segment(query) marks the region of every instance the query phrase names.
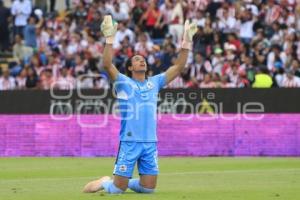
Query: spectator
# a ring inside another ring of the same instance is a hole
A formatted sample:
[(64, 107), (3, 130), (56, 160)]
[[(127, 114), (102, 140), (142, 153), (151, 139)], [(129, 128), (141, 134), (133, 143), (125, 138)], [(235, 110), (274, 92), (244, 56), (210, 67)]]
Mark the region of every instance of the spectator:
[[(53, 55), (49, 55), (48, 58), (48, 65), (44, 68), (47, 69), (50, 71), (51, 71), (51, 74), (55, 80), (56, 79), (59, 77), (60, 73), (60, 71), (63, 66), (59, 58), (57, 58)], [(43, 69), (42, 73), (44, 71)]]
[(107, 78), (108, 77), (106, 77), (103, 75), (102, 75), (99, 77), (94, 79), (94, 88), (101, 89), (109, 89), (110, 85), (109, 87), (109, 82)]
[(16, 78), (16, 85), (17, 89), (24, 89), (26, 88), (27, 70), (25, 69), (24, 68)]
[(2, 68), (2, 76), (0, 76), (0, 91), (7, 90), (12, 90), (16, 88), (16, 84), (15, 79), (14, 77), (10, 76), (10, 72), (8, 68), (4, 68), (3, 70)]
[(225, 75), (221, 77), (221, 81), (220, 83), (216, 85), (216, 87), (223, 88), (234, 88), (235, 86), (234, 84), (230, 82), (229, 77), (226, 75)]
[(196, 78), (194, 80), (194, 82), (197, 84), (204, 80), (204, 76), (207, 74), (212, 72), (212, 67), (210, 61), (206, 60), (204, 60), (202, 55), (199, 53), (195, 55), (195, 62), (190, 65), (189, 70), (190, 77)]
[(203, 28), (199, 27), (198, 26), (198, 30), (196, 34), (194, 35), (193, 40), (193, 49), (194, 53), (201, 53), (202, 55), (206, 55), (206, 42), (205, 40)]
[(113, 46), (115, 49), (119, 49), (121, 47), (121, 43), (125, 38), (126, 37), (130, 38), (129, 39), (129, 43), (132, 44), (133, 44), (135, 39), (135, 35), (134, 35), (133, 31), (128, 28), (126, 28), (126, 26), (125, 22), (121, 22), (120, 24), (119, 22), (119, 27), (117, 33), (116, 31), (115, 40)]
[(159, 8), (160, 12), (159, 18), (156, 23), (156, 26), (160, 26), (161, 29), (163, 29), (164, 36), (167, 33), (168, 29), (168, 25), (171, 24), (172, 20), (172, 9), (173, 5), (171, 1), (170, 0), (166, 0)]
[(102, 16), (100, 11), (97, 11), (93, 13), (93, 16), (91, 20), (87, 25), (89, 27), (90, 31), (90, 35), (91, 35), (96, 38), (98, 38), (100, 35), (100, 30), (99, 28), (101, 24), (102, 20)]
[(94, 83), (93, 78), (90, 77), (86, 75), (82, 72), (79, 72), (76, 80), (76, 87), (82, 89), (89, 89), (94, 88)]
[(146, 33), (141, 33), (143, 34), (140, 34), (138, 38), (138, 42), (135, 44), (134, 49), (136, 53), (137, 54), (141, 55), (145, 57), (147, 57), (153, 46), (153, 44), (151, 40), (147, 37)]
[(300, 78), (300, 68), (299, 61), (295, 59), (295, 61), (294, 59), (291, 65), (291, 70), (295, 71), (295, 76), (296, 76)]
[(220, 48), (216, 48), (214, 51), (214, 55), (212, 56), (212, 60), (213, 72), (218, 73), (220, 76), (222, 69), (222, 68), (224, 64), (224, 59), (223, 54), (222, 56), (223, 50)]
[(196, 12), (194, 17), (190, 19), (192, 19), (195, 23), (197, 23), (198, 26), (204, 28), (205, 24), (205, 21), (206, 19), (204, 15), (204, 12), (200, 10), (196, 10), (198, 11)]
[(35, 71), (38, 76), (40, 76), (42, 71), (46, 68), (43, 66), (42, 65), (39, 59), (38, 55), (36, 55), (32, 57), (30, 63), (30, 67)]
[(25, 59), (29, 58), (33, 53), (33, 52), (32, 48), (28, 47), (26, 47), (23, 43), (21, 35), (16, 35), (15, 38), (15, 43), (13, 47), (13, 52), (14, 58), (19, 62), (17, 63), (21, 63), (25, 61)]
[(226, 34), (235, 32), (236, 24), (237, 23), (235, 18), (232, 15), (231, 17), (228, 10), (224, 10), (223, 13), (223, 15), (220, 19), (219, 17), (218, 25), (218, 29), (223, 32), (222, 33)]
[(32, 68), (28, 68), (27, 73), (26, 84), (26, 88), (31, 89), (36, 89), (38, 86), (38, 77), (36, 73)]
[(145, 30), (150, 33), (150, 36), (153, 37), (155, 26), (157, 26), (157, 24), (159, 24), (160, 15), (161, 15), (158, 7), (156, 3), (156, 1), (152, 0), (147, 10), (140, 20), (139, 24), (145, 24)]
[(281, 47), (278, 45), (274, 45), (270, 53), (268, 54), (267, 61), (268, 70), (271, 71), (275, 71), (276, 69), (275, 63), (280, 63), (281, 66), (284, 66), (286, 62), (286, 55), (285, 53), (281, 51)]
[(26, 25), (27, 25), (27, 21), (32, 11), (32, 8), (31, 1), (27, 0), (14, 0), (12, 5), (11, 12), (14, 17), (15, 17), (14, 26), (14, 34), (17, 35), (15, 34), (23, 35), (23, 30)]
[(236, 10), (233, 4), (226, 1), (221, 1), (222, 3), (221, 7), (217, 9), (217, 13), (216, 14), (217, 18), (222, 19), (226, 18), (227, 16), (231, 18), (234, 18), (236, 15)]
[(176, 47), (174, 45), (170, 44), (166, 46), (163, 53), (162, 52), (161, 61), (161, 69), (162, 71), (166, 71), (168, 68), (174, 64), (174, 61), (176, 57)]
[(181, 76), (177, 76), (179, 77), (176, 77), (173, 81), (168, 84), (168, 88), (184, 88), (185, 86), (184, 81)]
[(132, 14), (132, 20), (133, 24), (138, 24), (140, 21), (141, 17), (142, 17), (144, 12), (143, 5), (143, 1), (141, 0), (136, 0), (135, 2), (135, 6), (133, 8), (131, 12)]
[(266, 11), (265, 18), (266, 24), (270, 25), (274, 22), (278, 20), (281, 14), (282, 9), (281, 8), (281, 7), (276, 4), (275, 0), (268, 0), (267, 3), (267, 5), (265, 7)]
[(77, 77), (80, 74), (84, 74), (86, 71), (86, 60), (83, 59), (83, 56), (82, 56), (78, 54), (75, 57), (75, 64), (76, 64), (74, 69), (74, 73)]
[(203, 83), (202, 81), (199, 85), (200, 88), (215, 88), (216, 86), (214, 82), (212, 80), (211, 74), (209, 73), (205, 75), (204, 78)]
[(129, 19), (129, 17), (128, 13), (127, 13), (123, 10), (120, 9), (120, 7), (119, 3), (115, 2), (111, 13), (114, 19), (119, 22), (123, 22)]
[(31, 16), (32, 17), (29, 17), (28, 23), (25, 27), (24, 29), (24, 33), (25, 45), (29, 47), (35, 48), (37, 47), (37, 43), (36, 30), (37, 28), (41, 28), (42, 24), (43, 24), (43, 20), (42, 18), (40, 19), (38, 24), (36, 24), (36, 20), (35, 17)]
[(97, 41), (96, 40), (91, 34), (89, 37), (88, 35), (88, 47), (85, 51), (85, 54), (87, 58), (100, 59), (102, 55), (103, 47), (101, 43)]
[(251, 42), (251, 40), (254, 36), (254, 29), (253, 31), (254, 23), (253, 16), (250, 10), (244, 10), (246, 11), (241, 14), (241, 18), (238, 23), (240, 24), (238, 28), (240, 30), (239, 35), (243, 43), (244, 42), (246, 44), (250, 44)]
[(74, 13), (73, 14), (77, 24), (79, 23), (80, 19), (83, 19), (85, 21), (87, 18), (87, 14), (88, 16), (87, 10), (85, 8), (85, 2), (84, 0), (80, 0), (77, 6), (76, 5), (76, 9)]
[(252, 86), (254, 88), (268, 88), (272, 87), (273, 83), (273, 81), (270, 75), (269, 76), (269, 72), (267, 68), (263, 67), (262, 66), (259, 70), (259, 71), (255, 76), (255, 80)]
[(9, 27), (10, 13), (9, 9), (5, 7), (2, 0), (0, 2), (0, 28), (1, 26), (0, 33), (0, 51), (8, 51), (9, 49), (9, 44), (10, 46), (9, 39)]
[(300, 78), (294, 75), (294, 71), (292, 70), (287, 70), (286, 74), (283, 77), (281, 86), (283, 87), (290, 88), (300, 87)]
[(50, 89), (54, 86), (55, 80), (53, 76), (53, 73), (51, 69), (45, 69), (45, 70), (41, 72), (40, 79), (40, 85), (41, 89), (45, 90), (49, 90)]
[(70, 90), (75, 88), (75, 83), (76, 83), (74, 78), (72, 77), (70, 72), (69, 72), (68, 68), (64, 67), (60, 69), (60, 75), (57, 80), (55, 85), (58, 89), (65, 90)]
[[(105, 78), (89, 77), (100, 73), (104, 40), (99, 28), (104, 14), (111, 14), (119, 23), (119, 29), (113, 45), (115, 50), (114, 63), (120, 71), (124, 73), (124, 66), (127, 59), (138, 53), (144, 56), (148, 63), (150, 76), (163, 72), (174, 63), (182, 35), (184, 19), (188, 19), (198, 24), (198, 31), (193, 40), (193, 51), (190, 52), (187, 66), (180, 77), (168, 86), (173, 88), (180, 87), (186, 88), (193, 87), (248, 87), (252, 85), (262, 87), (290, 87), (296, 85), (297, 79), (300, 75), (299, 63), (300, 57), (300, 41), (299, 32), (300, 6), (298, 1), (234, 1), (170, 0), (161, 1), (151, 0), (144, 1), (138, 0), (134, 1), (118, 0), (110, 1), (88, 0), (73, 0), (73, 5), (68, 12), (47, 12), (46, 5), (50, 1), (40, 0), (14, 0), (11, 9), (15, 20), (11, 21), (7, 9), (0, 5), (0, 51), (11, 50), (16, 61), (9, 63), (11, 75), (16, 76), (18, 85), (24, 86), (24, 76), (26, 76), (25, 88), (49, 89), (52, 83), (59, 80), (63, 83), (59, 88), (66, 88), (64, 83), (78, 77), (73, 87), (92, 88), (110, 87)], [(32, 12), (31, 1), (44, 12), (37, 10)], [(267, 66), (268, 70), (262, 73), (259, 66)], [(44, 17), (37, 24), (36, 17)], [(54, 0), (52, 4), (50, 11), (54, 11)], [(8, 29), (14, 25), (14, 30)]]
[(183, 28), (184, 19), (182, 3), (182, 0), (175, 0), (175, 2), (173, 5), (171, 20), (171, 24), (169, 26), (169, 32), (173, 37), (173, 42), (178, 45), (183, 35), (183, 31), (184, 27)]

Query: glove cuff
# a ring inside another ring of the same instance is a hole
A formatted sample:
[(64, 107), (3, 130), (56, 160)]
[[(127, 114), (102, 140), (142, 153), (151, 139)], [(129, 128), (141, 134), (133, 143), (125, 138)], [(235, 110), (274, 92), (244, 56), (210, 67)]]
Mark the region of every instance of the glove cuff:
[(114, 36), (108, 36), (110, 37), (106, 37), (106, 44), (113, 44), (114, 42)]
[(192, 42), (189, 42), (184, 40), (181, 45), (181, 48), (184, 49), (192, 50)]

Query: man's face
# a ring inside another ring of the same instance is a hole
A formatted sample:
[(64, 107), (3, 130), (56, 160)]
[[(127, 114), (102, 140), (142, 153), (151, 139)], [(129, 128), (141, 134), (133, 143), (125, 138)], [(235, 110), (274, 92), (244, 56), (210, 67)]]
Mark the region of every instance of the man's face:
[(8, 78), (10, 74), (10, 73), (8, 69), (4, 69), (6, 70), (3, 70), (3, 76), (4, 78)]
[(274, 4), (274, 0), (271, 0), (267, 1), (269, 6), (273, 6)]
[(147, 70), (147, 65), (146, 61), (144, 57), (140, 55), (135, 55), (137, 56), (132, 57), (131, 61), (132, 65), (133, 66), (129, 67), (129, 70), (133, 72), (146, 72)]
[(126, 29), (123, 23), (120, 23), (118, 28), (119, 28), (120, 31), (124, 32)]
[(66, 77), (67, 76), (67, 72), (68, 72), (66, 68), (62, 68), (62, 69), (61, 73), (63, 77)]
[(292, 63), (292, 67), (295, 71), (296, 70), (299, 68), (299, 62), (296, 60), (295, 59)]
[(20, 74), (20, 77), (26, 77), (27, 73), (28, 72), (24, 69), (23, 69)]
[(18, 35), (15, 36), (15, 41), (17, 44), (21, 44), (22, 42), (22, 38)]
[(29, 24), (34, 25), (35, 23), (35, 18), (34, 17), (30, 17), (29, 22)]
[(207, 73), (204, 77), (204, 81), (205, 83), (209, 83), (211, 79), (210, 75), (208, 74)]
[(292, 72), (288, 72), (287, 74), (287, 78), (290, 80), (292, 80), (294, 78), (294, 74)]
[(101, 19), (101, 15), (97, 12), (95, 12), (94, 16), (93, 16), (95, 21), (100, 20)]
[(195, 59), (197, 63), (201, 63), (202, 61), (202, 56), (199, 54), (197, 54), (195, 58)]
[(225, 10), (223, 14), (224, 17), (227, 18), (228, 18), (229, 15), (227, 10)]
[(221, 82), (223, 83), (227, 83), (228, 77), (224, 75), (224, 76), (221, 77)]

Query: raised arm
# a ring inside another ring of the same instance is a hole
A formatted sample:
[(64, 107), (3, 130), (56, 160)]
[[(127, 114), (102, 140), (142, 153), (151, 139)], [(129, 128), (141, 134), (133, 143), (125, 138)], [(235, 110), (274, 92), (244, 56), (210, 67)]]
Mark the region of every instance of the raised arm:
[(42, 15), (39, 19), (39, 21), (37, 25), (36, 24), (36, 28), (41, 28), (42, 27), (44, 23), (44, 19)]
[(182, 44), (181, 49), (177, 58), (174, 65), (169, 68), (166, 72), (166, 74), (167, 84), (171, 82), (173, 80), (178, 76), (180, 75), (180, 74), (183, 70), (186, 64), (188, 56), (189, 51), (192, 50), (192, 40), (194, 35), (197, 31), (197, 26), (195, 23), (191, 23), (191, 25), (188, 20), (185, 22), (184, 29), (184, 33), (183, 40)]
[(112, 64), (112, 60), (113, 50), (112, 46), (117, 29), (118, 24), (112, 20), (112, 19), (111, 15), (106, 15), (101, 25), (101, 28), (102, 32), (106, 39), (106, 43), (104, 48), (103, 57), (103, 66), (109, 75), (109, 76), (113, 81), (116, 80), (119, 72), (116, 67)]

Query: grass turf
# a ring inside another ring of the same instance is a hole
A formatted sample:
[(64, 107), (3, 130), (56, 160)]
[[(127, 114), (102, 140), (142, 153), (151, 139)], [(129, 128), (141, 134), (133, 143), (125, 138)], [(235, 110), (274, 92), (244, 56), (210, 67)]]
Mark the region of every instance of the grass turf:
[(103, 193), (89, 194), (82, 194), (81, 190), (84, 184), (90, 180), (105, 175), (110, 175), (113, 168), (114, 159), (110, 158), (0, 158), (0, 200), (88, 200), (117, 199), (140, 200), (138, 199), (180, 200), (184, 199), (189, 200), (253, 200), (267, 200), (272, 199), (293, 200), (300, 199), (300, 158), (160, 158), (160, 169), (161, 173), (159, 177), (158, 187), (155, 194), (147, 195), (141, 195), (128, 191), (122, 195), (108, 195)]

